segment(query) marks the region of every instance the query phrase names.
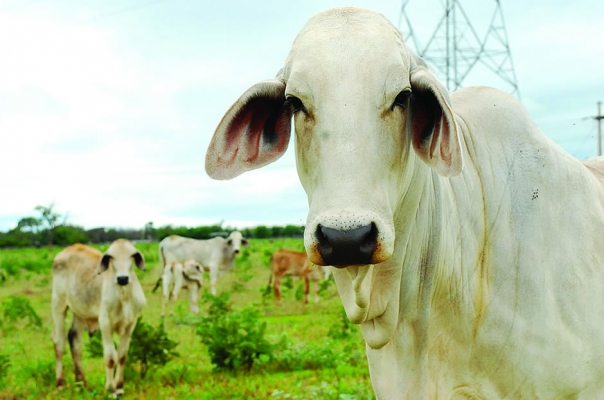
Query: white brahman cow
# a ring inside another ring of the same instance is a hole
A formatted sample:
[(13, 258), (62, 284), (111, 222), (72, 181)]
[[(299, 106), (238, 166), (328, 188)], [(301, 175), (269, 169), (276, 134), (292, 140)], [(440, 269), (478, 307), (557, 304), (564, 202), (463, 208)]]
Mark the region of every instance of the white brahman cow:
[(423, 61), (406, 46), (399, 31), (381, 15), (361, 8), (337, 8), (315, 15), (299, 33), (279, 75), (250, 87), (230, 108), (217, 127), (206, 156), (206, 170), (213, 179), (228, 179), (278, 159), (288, 146), (292, 115), (294, 122), (298, 176), (308, 196), (310, 208), (305, 233), (305, 247), (312, 263), (337, 266), (332, 271), (349, 320), (359, 325), (365, 340), (372, 385), (379, 399), (505, 399), (604, 398), (604, 188), (587, 168), (542, 134), (519, 101), (510, 95), (487, 87), (467, 87), (450, 95)]
[(274, 252), (271, 257), (271, 273), (269, 277), (269, 286), (272, 284), (276, 304), (279, 305), (281, 300), (281, 289), (280, 291), (281, 279), (285, 276), (289, 276), (302, 278), (304, 284), (303, 301), (304, 305), (308, 303), (309, 283), (312, 280), (315, 286), (315, 303), (319, 302), (320, 281), (329, 279), (330, 273), (329, 267), (320, 265), (312, 265), (306, 253), (285, 249), (281, 249)]
[(217, 237), (206, 240), (200, 240), (183, 237), (176, 235), (168, 236), (161, 241), (159, 247), (159, 263), (162, 273), (165, 265), (170, 262), (178, 262), (182, 263), (188, 260), (195, 260), (203, 266), (204, 270), (209, 272), (210, 277), (211, 293), (216, 296), (216, 282), (218, 277), (228, 272), (233, 268), (235, 256), (239, 253), (242, 245), (248, 246), (247, 241), (239, 231), (232, 231), (227, 238)]
[[(139, 268), (144, 270), (144, 257), (128, 240), (118, 239), (112, 243), (104, 254), (93, 248), (80, 244), (75, 244), (63, 250), (55, 256), (52, 271), (53, 278), (52, 295), (53, 339), (56, 361), (56, 385), (62, 388), (65, 384), (62, 359), (64, 351), (65, 333), (64, 321), (68, 309), (72, 310), (73, 318), (72, 324), (67, 336), (71, 350), (75, 368), (76, 381), (85, 382), (81, 361), (82, 353), (82, 335), (85, 328), (92, 334), (99, 326), (102, 335), (106, 373), (106, 388), (117, 397), (123, 395), (124, 367), (132, 333), (137, 323), (137, 319), (146, 303), (144, 292), (132, 267), (133, 262)], [(119, 344), (116, 352), (113, 338), (114, 333), (119, 334)]]
[(162, 290), (162, 302), (161, 317), (165, 317), (165, 308), (170, 296), (170, 290), (172, 290), (172, 299), (175, 303), (181, 289), (189, 289), (189, 295), (190, 311), (195, 314), (199, 312), (198, 301), (198, 295), (202, 285), (203, 276), (202, 275), (203, 268), (196, 260), (188, 260), (183, 263), (175, 262), (169, 262), (164, 266), (161, 280)]

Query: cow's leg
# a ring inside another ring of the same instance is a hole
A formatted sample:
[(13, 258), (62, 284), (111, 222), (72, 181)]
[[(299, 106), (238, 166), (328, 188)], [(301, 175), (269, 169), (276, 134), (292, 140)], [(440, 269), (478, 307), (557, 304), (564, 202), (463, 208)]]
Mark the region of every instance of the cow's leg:
[(99, 323), (102, 336), (104, 355), (104, 362), (106, 370), (106, 381), (105, 388), (111, 393), (115, 393), (114, 371), (117, 360), (117, 355), (113, 339), (113, 334), (108, 317), (101, 314), (99, 318)]
[(172, 295), (172, 299), (174, 303), (178, 300), (179, 293), (183, 286), (183, 273), (180, 271), (175, 270), (174, 277), (174, 286)]
[(115, 377), (115, 395), (122, 396), (124, 392), (123, 388), (124, 380), (124, 369), (132, 333), (136, 325), (136, 320), (130, 326), (125, 329), (123, 334), (120, 337), (117, 352), (117, 356), (118, 360), (116, 372)]
[(199, 286), (196, 282), (192, 282), (188, 285), (189, 287), (189, 291), (190, 309), (191, 313), (197, 314), (199, 312), (198, 301), (198, 290)]
[(63, 360), (65, 341), (65, 319), (67, 311), (67, 307), (64, 301), (58, 296), (53, 295), (52, 300), (52, 313), (53, 325), (52, 338), (56, 362), (55, 368), (56, 380), (56, 386), (60, 388), (65, 387), (65, 381), (63, 373)]
[(68, 339), (74, 364), (76, 382), (85, 382), (85, 378), (82, 366), (82, 350), (83, 352), (82, 339), (85, 327), (87, 327), (85, 321), (75, 315), (74, 314), (72, 324), (68, 334)]
[(314, 280), (313, 282), (314, 286), (315, 298), (315, 304), (318, 304), (320, 299), (319, 294), (321, 280)]
[(280, 287), (281, 280), (281, 276), (275, 275), (274, 277), (274, 281), (273, 288), (275, 300), (276, 305), (280, 305), (281, 296)]
[(303, 304), (307, 304), (308, 302), (309, 284), (309, 279), (308, 275), (304, 275), (303, 277), (304, 287)]
[(216, 294), (216, 284), (218, 276), (218, 267), (210, 267), (210, 280), (211, 290), (211, 294), (215, 296)]
[(171, 277), (171, 273), (169, 274), (165, 273), (162, 277), (162, 302), (161, 315), (162, 319), (165, 315), (165, 309), (169, 299), (170, 293)]

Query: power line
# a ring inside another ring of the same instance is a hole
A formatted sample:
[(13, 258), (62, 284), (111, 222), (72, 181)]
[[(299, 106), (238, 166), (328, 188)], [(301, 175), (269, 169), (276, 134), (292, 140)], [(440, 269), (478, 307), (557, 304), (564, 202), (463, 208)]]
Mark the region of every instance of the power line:
[(451, 92), (462, 87), (464, 81), (477, 64), (481, 64), (500, 78), (507, 86), (511, 86), (511, 93), (520, 98), (519, 88), (517, 82), (500, 1), (494, 0), (495, 7), (486, 34), (481, 38), (463, 7), (460, 0), (441, 0), (441, 4), (444, 8), (444, 13), (441, 18), (426, 45), (422, 47), (405, 9), (411, 0), (403, 0), (399, 18), (399, 28), (403, 29), (402, 22), (405, 26), (406, 40), (410, 40), (419, 56), (423, 58), (443, 77), (447, 87)]

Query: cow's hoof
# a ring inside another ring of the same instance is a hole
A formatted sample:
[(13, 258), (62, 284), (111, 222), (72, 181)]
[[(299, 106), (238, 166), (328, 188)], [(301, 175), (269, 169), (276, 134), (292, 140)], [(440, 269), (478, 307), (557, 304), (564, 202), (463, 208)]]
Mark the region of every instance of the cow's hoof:
[(65, 386), (65, 382), (64, 378), (58, 378), (60, 379), (56, 379), (56, 387), (59, 389), (63, 389)]

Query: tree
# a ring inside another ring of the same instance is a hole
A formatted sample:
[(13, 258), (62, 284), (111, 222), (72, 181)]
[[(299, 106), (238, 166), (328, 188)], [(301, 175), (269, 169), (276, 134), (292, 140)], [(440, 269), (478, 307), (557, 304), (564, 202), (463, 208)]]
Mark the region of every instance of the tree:
[(42, 220), (46, 226), (48, 234), (48, 242), (49, 250), (52, 250), (53, 241), (55, 232), (55, 228), (59, 225), (60, 214), (54, 211), (55, 204), (52, 202), (47, 206), (37, 205), (34, 210), (40, 212)]

